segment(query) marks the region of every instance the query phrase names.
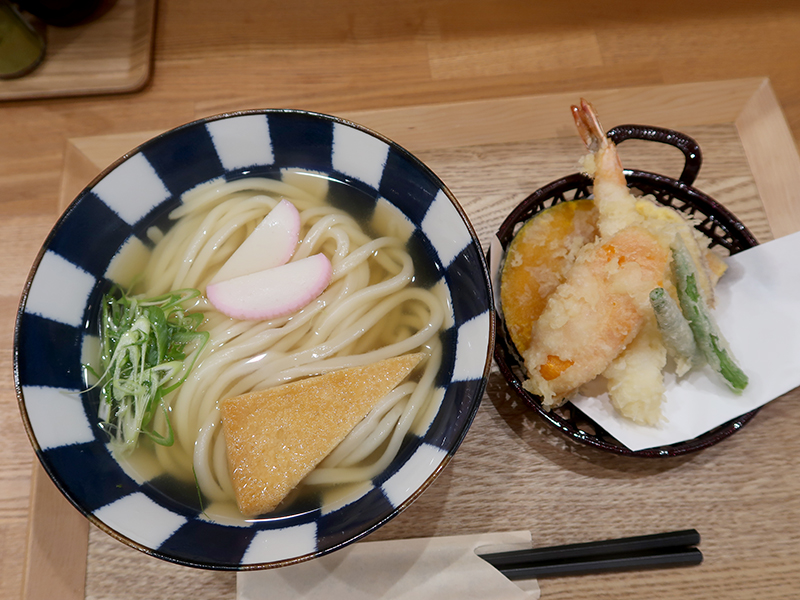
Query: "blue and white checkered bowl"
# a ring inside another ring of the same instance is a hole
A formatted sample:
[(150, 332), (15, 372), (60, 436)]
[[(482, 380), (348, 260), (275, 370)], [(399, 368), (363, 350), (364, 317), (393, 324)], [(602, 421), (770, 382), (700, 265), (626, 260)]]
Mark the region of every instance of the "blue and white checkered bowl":
[[(465, 213), (445, 185), (424, 164), (392, 141), (359, 125), (325, 115), (289, 110), (261, 110), (223, 115), (189, 123), (150, 140), (117, 161), (85, 189), (58, 220), (37, 257), (22, 296), (15, 329), (15, 384), (24, 423), (39, 460), (62, 493), (93, 523), (117, 539), (153, 556), (190, 566), (223, 569), (246, 569), (279, 566), (324, 554), (363, 537), (402, 511), (426, 488), (454, 454), (471, 423), (484, 391), (494, 342), (493, 304), (489, 277), (480, 245)], [(410, 242), (424, 251), (427, 262), (417, 274), (425, 285), (442, 285), (449, 291), (453, 312), (444, 335), (444, 355), (438, 383), (444, 393), (440, 409), (425, 432), (408, 436), (398, 457), (357, 499), (336, 509), (322, 508), (255, 522), (245, 527), (216, 524), (144, 482), (132, 480), (112, 457), (96, 416), (96, 403), (84, 389), (82, 357), (101, 296), (116, 279), (118, 258), (128, 245), (150, 245), (145, 232), (179, 204), (182, 193), (213, 178), (231, 179), (277, 172), (284, 167), (324, 172), (361, 190), (374, 200), (370, 209), (387, 202), (400, 209), (413, 229)]]

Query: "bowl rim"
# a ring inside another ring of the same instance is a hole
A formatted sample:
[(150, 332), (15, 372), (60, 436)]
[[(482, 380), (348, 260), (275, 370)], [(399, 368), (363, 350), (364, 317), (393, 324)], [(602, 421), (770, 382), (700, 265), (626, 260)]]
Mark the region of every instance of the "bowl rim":
[[(496, 337), (495, 306), (490, 273), (478, 236), (468, 215), (445, 182), (428, 166), (413, 153), (385, 135), (358, 123), (335, 115), (301, 109), (283, 108), (255, 108), (225, 112), (196, 119), (158, 133), (139, 144), (109, 164), (80, 191), (60, 214), (43, 241), (28, 273), (21, 293), (14, 324), (13, 349), (13, 369), (14, 387), (25, 431), (40, 464), (64, 497), (85, 517), (93, 524), (115, 539), (148, 555), (180, 565), (211, 570), (234, 571), (257, 570), (291, 565), (327, 554), (362, 539), (401, 513), (427, 489), (449, 463), (462, 443), (474, 420), (483, 398), (491, 369)], [(97, 184), (130, 158), (152, 146), (162, 143), (164, 139), (192, 128), (204, 126), (208, 123), (253, 115), (291, 115), (307, 117), (345, 126), (362, 132), (385, 143), (391, 150), (399, 154), (434, 183), (457, 212), (471, 241), (466, 245), (474, 249), (485, 290), (487, 306), (487, 324), (485, 356), (481, 376), (469, 402), (469, 411), (457, 435), (450, 437), (444, 455), (433, 470), (408, 497), (367, 527), (339, 543), (304, 554), (285, 559), (268, 562), (229, 564), (176, 557), (133, 540), (102, 521), (89, 509), (83, 506), (63, 484), (56, 469), (46, 461), (27, 411), (21, 378), (19, 345), (23, 329), (23, 320), (32, 284), (45, 254), (62, 226), (82, 200)]]

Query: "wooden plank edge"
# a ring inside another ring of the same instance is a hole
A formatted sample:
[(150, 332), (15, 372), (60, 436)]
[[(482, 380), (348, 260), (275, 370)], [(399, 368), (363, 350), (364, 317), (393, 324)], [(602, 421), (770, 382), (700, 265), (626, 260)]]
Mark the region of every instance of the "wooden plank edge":
[(32, 474), (31, 497), (27, 546), (24, 566), (22, 600), (48, 600), (54, 597), (64, 600), (83, 600), (85, 596), (85, 587), (88, 552), (89, 522), (63, 496), (37, 460)]
[[(86, 572), (88, 561), (88, 543), (89, 527), (88, 520), (75, 509), (61, 494), (37, 460), (32, 468), (27, 544), (24, 562), (22, 600), (44, 600), (54, 597), (56, 590), (58, 598), (65, 600), (83, 600), (85, 596)], [(68, 139), (65, 151), (58, 205), (58, 211), (62, 212), (76, 196), (100, 171), (104, 165), (99, 165), (77, 145)]]
[(449, 147), (521, 142), (526, 140), (577, 136), (569, 107), (583, 97), (594, 103), (606, 128), (625, 123), (637, 123), (672, 128), (734, 122), (764, 80), (758, 78), (706, 82), (582, 91), (548, 95), (511, 97), (442, 104), (434, 104), (343, 113), (342, 118), (361, 124), (388, 137), (413, 152)]
[(735, 122), (773, 234), (777, 238), (800, 231), (800, 157), (791, 131), (768, 79), (763, 79), (744, 107)]
[(131, 67), (127, 85), (118, 85), (114, 92), (119, 93), (130, 93), (141, 90), (149, 81), (152, 75), (154, 64), (155, 31), (157, 12), (157, 0), (147, 0), (134, 17), (134, 42), (131, 58)]
[(68, 139), (66, 145), (58, 203), (58, 213), (63, 212), (72, 201), (98, 173), (98, 167)]
[[(413, 152), (485, 144), (509, 143), (560, 137), (577, 137), (569, 107), (583, 96), (595, 104), (606, 127), (632, 122), (674, 128), (708, 124), (731, 123), (737, 119), (743, 108), (760, 87), (763, 78), (750, 78), (694, 83), (610, 89), (548, 95), (523, 96), (440, 104), (432, 104), (340, 113), (339, 117), (360, 124), (384, 135)], [(75, 145), (92, 145), (90, 141), (82, 142), (75, 138)], [(135, 138), (137, 133), (125, 134)]]
[(66, 143), (58, 208), (62, 212), (77, 196), (97, 176), (114, 161), (131, 151), (147, 140), (158, 135), (162, 131), (148, 131), (109, 135), (72, 138), (68, 139)]

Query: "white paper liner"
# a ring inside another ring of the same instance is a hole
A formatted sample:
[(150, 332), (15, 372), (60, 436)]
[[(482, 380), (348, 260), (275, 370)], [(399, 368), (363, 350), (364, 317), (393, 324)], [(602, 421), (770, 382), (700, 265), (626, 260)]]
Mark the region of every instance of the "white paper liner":
[(476, 554), (476, 548), (485, 553), (532, 547), (529, 531), (355, 543), (325, 556), (292, 566), (261, 571), (237, 573), (237, 600), (374, 600), (378, 599), (395, 600), (537, 600), (540, 594), (537, 580), (512, 582)]
[(619, 416), (613, 409), (606, 395), (595, 398), (576, 397), (572, 403), (627, 447), (636, 450), (675, 443), (691, 439), (767, 403), (800, 385), (800, 312), (797, 307), (800, 296), (800, 233), (795, 233), (739, 253), (727, 259), (728, 271), (718, 283), (715, 317), (742, 369), (749, 377), (748, 387), (739, 395), (729, 390), (708, 367), (691, 372), (678, 381), (673, 375), (666, 378), (666, 398), (663, 408), (665, 423), (657, 427), (638, 426)]
[(690, 440), (771, 401), (800, 385), (800, 311), (797, 304), (800, 299), (800, 232), (745, 250), (727, 259), (728, 269), (716, 288), (715, 317), (737, 361), (749, 378), (749, 384), (742, 394), (735, 394), (707, 367), (695, 369), (679, 380), (670, 372), (665, 375), (666, 392), (663, 406), (664, 422), (656, 427), (638, 425), (618, 415), (605, 394), (589, 397), (578, 395), (572, 398), (573, 404), (628, 448), (635, 451)]

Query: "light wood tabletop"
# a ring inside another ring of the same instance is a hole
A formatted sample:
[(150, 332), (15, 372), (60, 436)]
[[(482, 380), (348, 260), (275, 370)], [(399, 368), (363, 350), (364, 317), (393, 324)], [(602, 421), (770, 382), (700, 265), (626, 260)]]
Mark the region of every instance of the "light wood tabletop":
[[(800, 230), (800, 159), (800, 3), (790, 0), (649, 3), (635, 0), (534, 2), (309, 0), (294, 2), (162, 0), (156, 5), (154, 29), (122, 16), (153, 42), (149, 69), (142, 69), (141, 46), (137, 46), (135, 90), (109, 94), (113, 87), (62, 86), (68, 96), (0, 101), (0, 409), (5, 416), (0, 437), (0, 598), (235, 598), (236, 575), (181, 567), (145, 556), (91, 527), (61, 497), (38, 466), (20, 418), (12, 373), (14, 317), (31, 264), (63, 207), (108, 164), (155, 133), (211, 114), (253, 108), (299, 108), (339, 115), (372, 127), (417, 154), (449, 185), (471, 219), (485, 247), (508, 211), (538, 186), (575, 171), (581, 148), (568, 108), (582, 95), (596, 103), (606, 128), (629, 121), (675, 128), (694, 136), (703, 149), (704, 163), (696, 185), (736, 212), (761, 242)], [(542, 598), (787, 598), (800, 596), (800, 415), (798, 389), (769, 404), (740, 432), (712, 448), (678, 459), (628, 459), (568, 443), (516, 400), (511, 389), (494, 370), (478, 415), (458, 454), (435, 483), (411, 507), (368, 539), (384, 539), (530, 529), (535, 545), (559, 544), (696, 527), (703, 537), (704, 564), (692, 568), (541, 580)], [(681, 159), (655, 150), (620, 147), (627, 166), (678, 175)], [(89, 61), (106, 82), (116, 63), (130, 82), (131, 62), (98, 60), (99, 48)], [(62, 30), (54, 38), (66, 49), (81, 37)], [(133, 10), (137, 2), (120, 0), (120, 6)]]

